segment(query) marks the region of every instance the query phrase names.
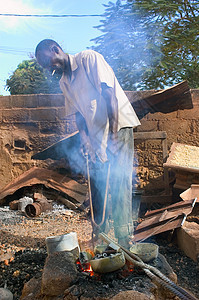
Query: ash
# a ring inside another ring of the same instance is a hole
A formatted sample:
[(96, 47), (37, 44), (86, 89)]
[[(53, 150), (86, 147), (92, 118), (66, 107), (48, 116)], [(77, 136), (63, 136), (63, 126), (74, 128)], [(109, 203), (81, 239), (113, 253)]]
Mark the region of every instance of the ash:
[[(59, 235), (73, 231), (77, 232), (78, 238), (81, 243), (89, 241), (91, 237), (92, 228), (87, 216), (84, 212), (78, 211), (73, 211), (65, 208), (64, 206), (53, 202), (53, 211), (49, 213), (44, 213), (37, 217), (31, 219), (27, 217), (19, 211), (10, 210), (8, 206), (0, 207), (0, 259), (0, 287), (4, 287), (6, 282), (8, 288), (14, 295), (14, 300), (19, 300), (24, 284), (34, 277), (40, 277), (44, 266), (47, 255), (45, 240), (46, 236)], [(101, 276), (100, 280), (95, 276), (90, 276), (87, 274), (79, 273), (78, 277), (71, 287), (72, 293), (79, 295), (83, 294), (86, 297), (93, 296), (94, 291), (96, 296), (103, 295), (113, 295), (120, 291), (133, 289), (146, 294), (150, 294), (150, 289), (152, 284), (150, 279), (137, 268), (135, 271), (126, 277), (120, 272), (115, 272)], [(169, 235), (164, 234), (156, 236), (154, 241), (159, 245), (159, 252), (164, 255), (170, 265), (178, 278), (178, 283), (182, 288), (186, 288), (197, 297), (199, 297), (198, 281), (199, 275), (199, 264), (193, 261), (180, 251), (173, 241), (168, 242)], [(5, 259), (4, 254), (9, 256)]]

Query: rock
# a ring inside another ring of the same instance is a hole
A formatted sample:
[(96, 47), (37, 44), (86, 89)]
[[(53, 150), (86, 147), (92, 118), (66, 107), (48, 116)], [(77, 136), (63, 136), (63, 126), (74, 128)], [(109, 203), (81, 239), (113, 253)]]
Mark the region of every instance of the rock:
[(155, 300), (155, 298), (153, 299), (151, 299), (151, 296), (150, 298), (146, 295), (142, 293), (135, 291), (132, 290), (128, 291), (123, 291), (114, 296), (115, 297), (110, 298), (110, 300), (151, 300)]
[(13, 295), (8, 289), (4, 288), (0, 288), (0, 300), (13, 300)]
[(72, 283), (76, 278), (77, 276), (77, 270), (76, 266), (75, 259), (72, 253), (67, 251), (64, 251), (60, 252), (56, 252), (49, 255), (46, 260), (42, 276), (42, 283), (41, 290), (42, 294), (46, 295), (55, 296), (63, 294), (63, 293)]
[(10, 202), (9, 205), (10, 209), (13, 210), (18, 210), (18, 206), (19, 200), (14, 200)]
[(177, 275), (176, 275), (164, 256), (163, 255), (159, 253), (158, 256), (158, 257), (154, 262), (153, 266), (157, 268), (159, 270), (166, 276), (176, 284), (177, 282)]
[(22, 291), (22, 296), (21, 294), (20, 300), (35, 300), (39, 297), (41, 288), (41, 278), (39, 279), (37, 279), (33, 277), (26, 283), (25, 284)]

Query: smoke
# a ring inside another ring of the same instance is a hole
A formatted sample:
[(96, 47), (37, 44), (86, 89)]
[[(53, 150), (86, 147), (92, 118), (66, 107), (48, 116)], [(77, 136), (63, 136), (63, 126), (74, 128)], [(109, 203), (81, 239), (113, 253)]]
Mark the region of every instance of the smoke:
[(110, 2), (108, 7), (106, 8), (105, 19), (101, 21), (102, 24), (95, 27), (104, 33), (102, 35), (92, 40), (96, 45), (91, 48), (101, 53), (113, 69), (123, 89), (128, 90), (137, 90), (142, 88), (143, 84), (143, 78), (144, 78), (153, 72), (154, 66), (158, 64), (162, 55), (161, 52), (161, 34), (162, 30), (160, 26), (157, 26), (157, 23), (153, 22), (149, 15), (145, 11), (140, 9), (131, 3), (121, 4), (121, 0), (114, 3)]

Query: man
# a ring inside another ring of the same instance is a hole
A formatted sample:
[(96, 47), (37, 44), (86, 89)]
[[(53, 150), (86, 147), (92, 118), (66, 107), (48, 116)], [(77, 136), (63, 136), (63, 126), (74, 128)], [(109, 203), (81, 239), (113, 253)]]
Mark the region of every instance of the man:
[[(108, 184), (110, 185), (111, 203), (112, 214), (114, 222), (114, 228), (115, 236), (120, 244), (127, 247), (129, 246), (129, 239), (133, 232), (132, 215), (132, 178), (134, 149), (133, 134), (133, 128), (141, 124), (140, 123), (129, 101), (117, 80), (112, 69), (104, 59), (102, 55), (92, 50), (85, 50), (73, 56), (63, 52), (62, 48), (53, 40), (45, 39), (38, 44), (36, 48), (35, 55), (39, 64), (44, 68), (48, 69), (52, 73), (56, 72), (61, 75), (60, 86), (66, 100), (66, 108), (67, 114), (76, 112), (76, 121), (79, 132), (84, 153), (89, 153), (90, 162), (91, 192), (93, 205), (94, 219), (92, 223), (94, 232), (96, 235), (99, 230), (104, 230), (107, 222), (107, 208), (105, 220), (100, 227), (98, 226), (103, 220), (105, 193)], [(108, 168), (110, 163), (110, 181), (107, 180)]]

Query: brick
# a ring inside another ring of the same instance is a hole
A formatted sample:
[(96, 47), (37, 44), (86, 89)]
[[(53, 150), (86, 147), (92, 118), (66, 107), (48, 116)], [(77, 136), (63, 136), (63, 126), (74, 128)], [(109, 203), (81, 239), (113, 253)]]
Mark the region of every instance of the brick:
[(52, 121), (52, 122), (56, 121), (56, 117), (57, 113), (56, 109), (48, 108), (42, 109), (36, 108), (38, 109), (30, 109), (30, 120), (35, 121)]
[(165, 131), (167, 132), (167, 136), (169, 135), (174, 137), (180, 135), (178, 134), (183, 134), (190, 130), (189, 129), (190, 123), (188, 121), (184, 120), (185, 121), (176, 119), (174, 120), (165, 120), (159, 121), (159, 127), (158, 125), (160, 131)]
[(149, 113), (147, 116), (147, 119), (150, 120), (158, 121), (159, 120), (169, 120), (176, 119), (177, 115), (177, 111), (176, 111), (169, 113), (164, 113), (158, 112), (151, 114), (153, 113)]
[(8, 109), (12, 107), (11, 104), (11, 96), (0, 96), (0, 109)]
[(179, 111), (178, 112), (178, 118), (185, 119), (183, 120), (189, 119), (193, 119), (194, 121), (194, 119), (198, 120), (199, 110), (199, 105), (196, 106), (196, 104), (193, 109), (187, 109)]
[(199, 106), (199, 89), (191, 89), (191, 91), (192, 101), (194, 106), (197, 105)]
[(25, 109), (11, 109), (13, 110), (7, 109), (9, 110), (3, 110), (2, 113), (2, 118), (3, 122), (12, 122), (10, 123), (16, 122), (29, 121), (29, 110)]
[(189, 257), (196, 262), (198, 261), (199, 255), (199, 224), (198, 224), (194, 222), (188, 222), (186, 221), (183, 226), (177, 230), (177, 239), (179, 248)]
[(137, 127), (137, 132), (141, 132), (139, 131), (143, 132), (152, 131), (157, 131), (158, 129), (158, 122), (156, 121), (149, 120), (151, 121), (146, 120), (142, 120), (141, 123), (141, 125)]
[(64, 107), (65, 105), (65, 99), (63, 95), (61, 94), (43, 94), (39, 94), (37, 95), (38, 99), (38, 106), (41, 107)]

